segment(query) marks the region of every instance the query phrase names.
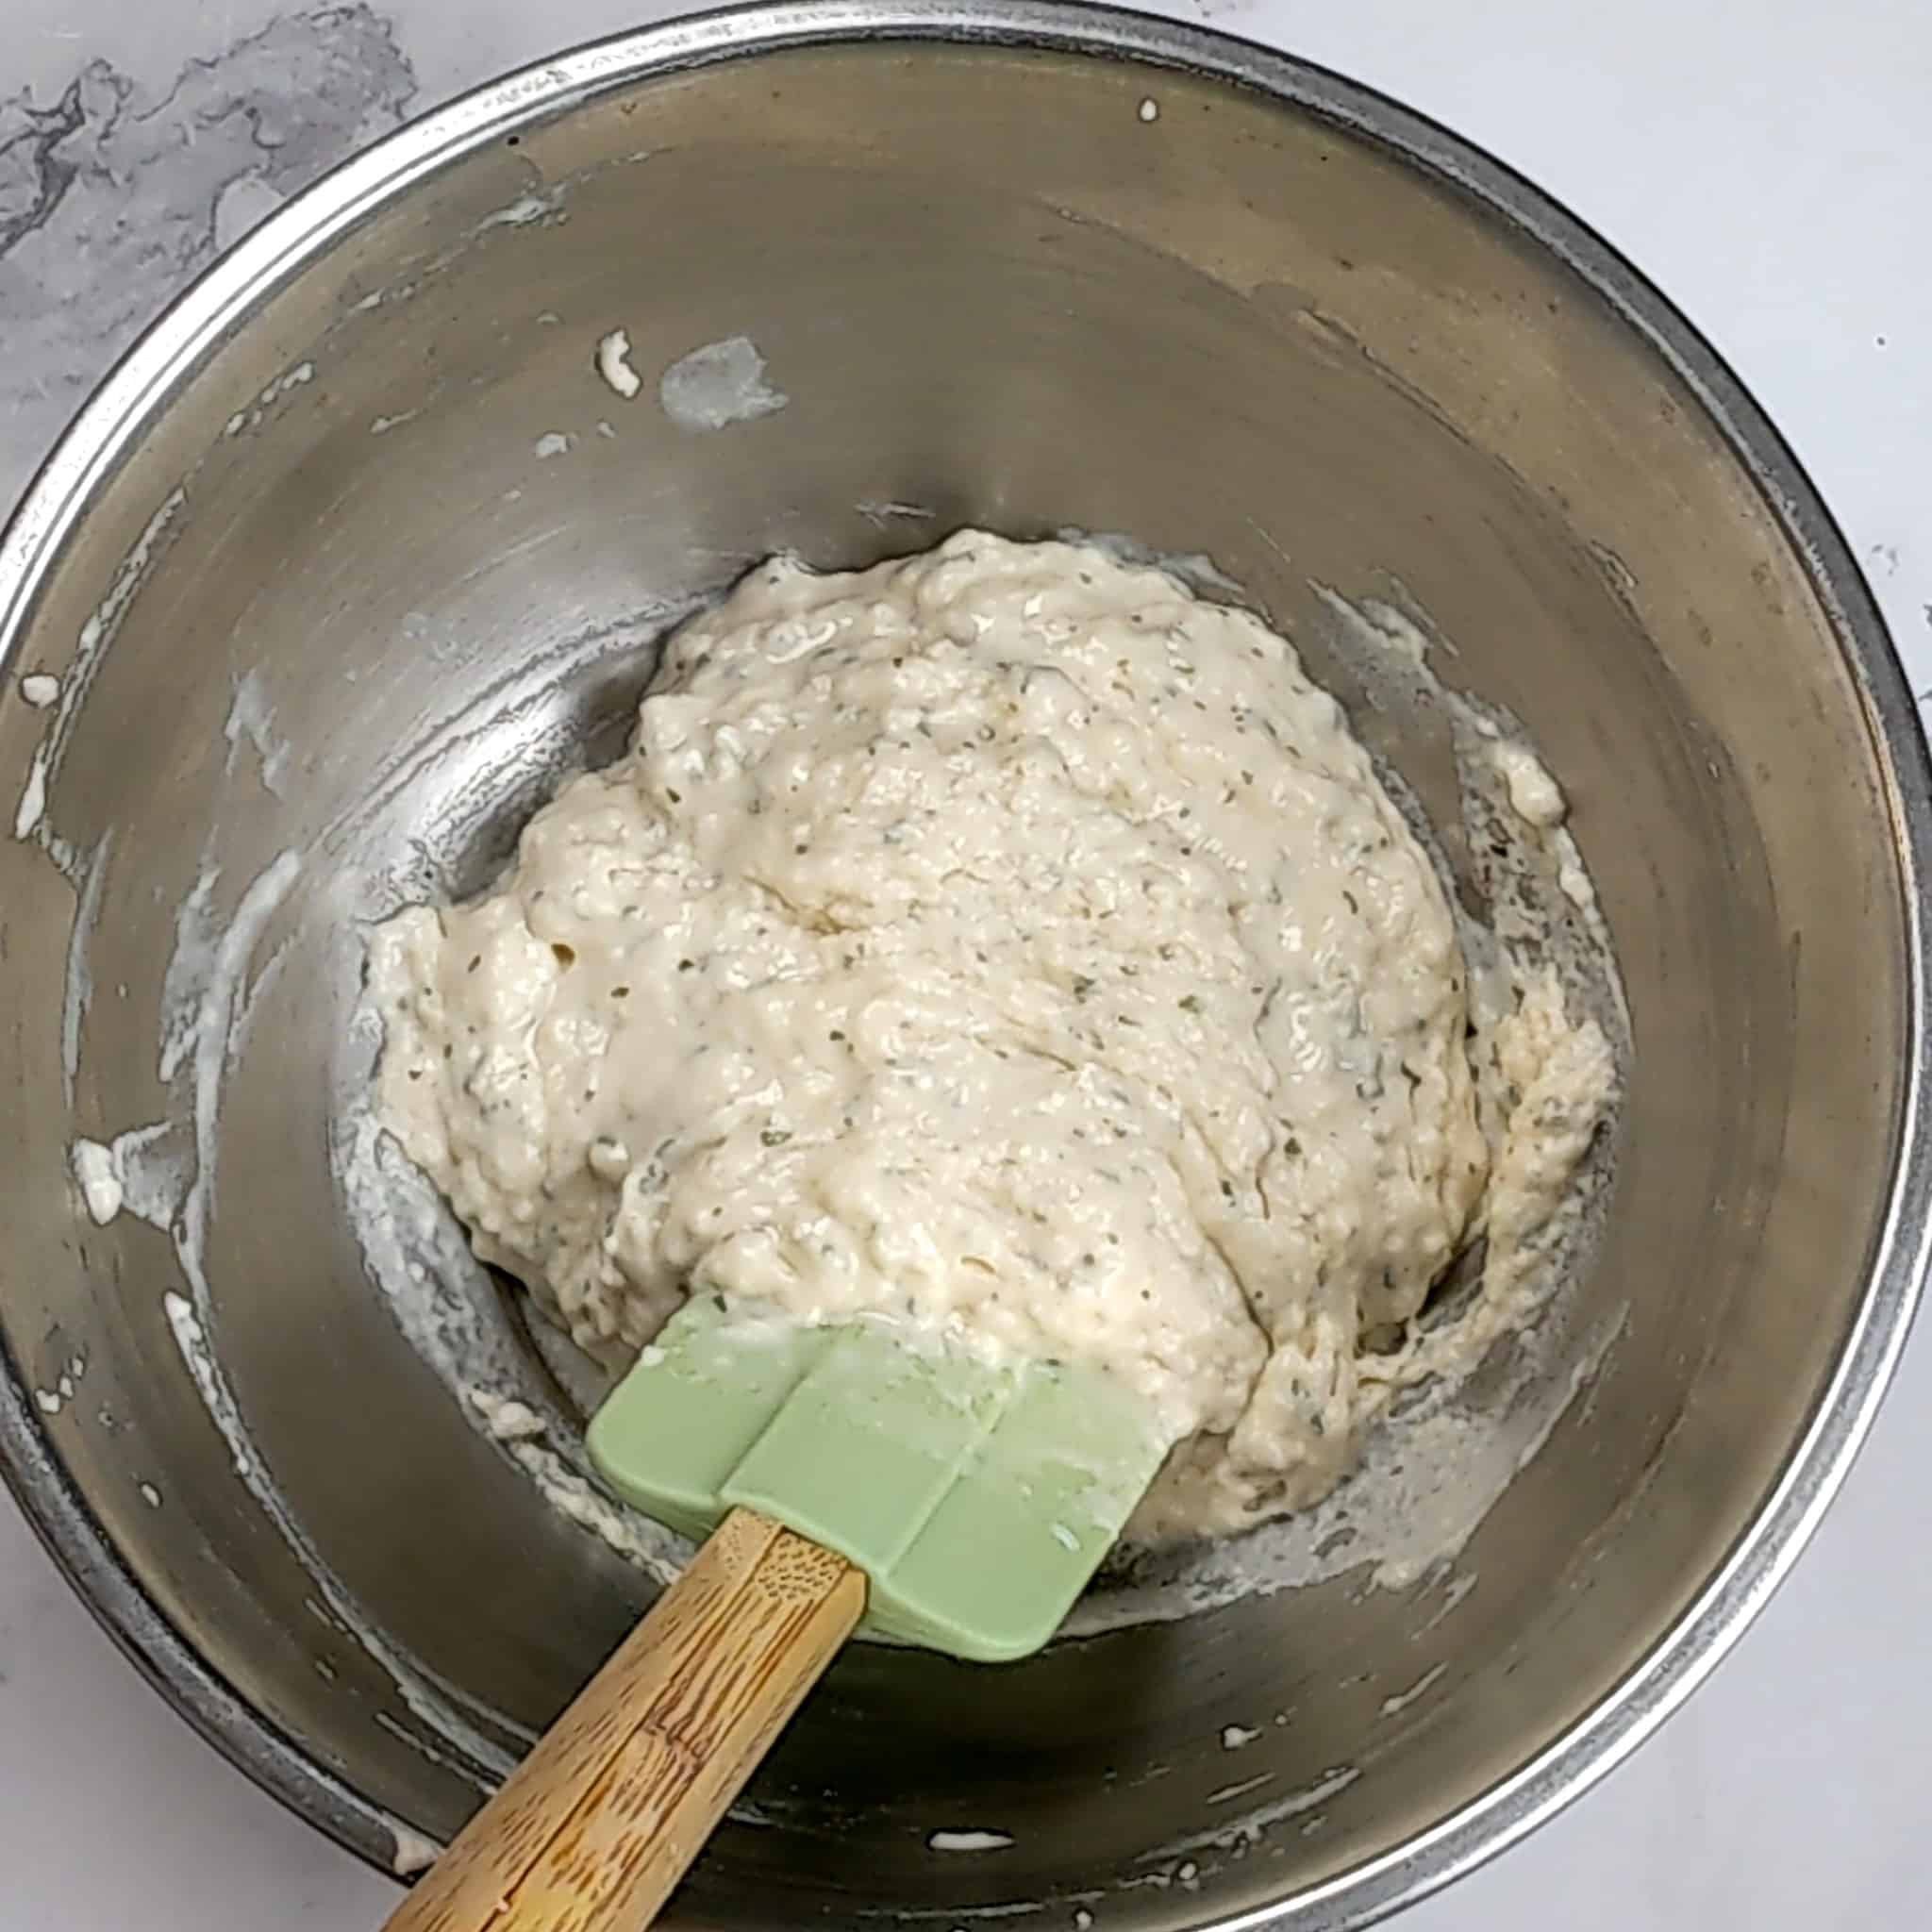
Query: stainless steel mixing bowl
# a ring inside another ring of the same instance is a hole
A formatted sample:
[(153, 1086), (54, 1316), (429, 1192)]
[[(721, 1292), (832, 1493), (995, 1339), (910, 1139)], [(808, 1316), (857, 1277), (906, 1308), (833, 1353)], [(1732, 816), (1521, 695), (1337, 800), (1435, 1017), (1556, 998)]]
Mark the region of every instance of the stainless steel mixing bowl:
[[(259, 1780), (349, 1845), (387, 1862), (397, 1825), (444, 1836), (475, 1802), (475, 1766), (553, 1712), (640, 1607), (646, 1586), (597, 1536), (547, 1507), (404, 1337), (345, 1214), (327, 1116), (367, 920), (405, 892), (475, 885), (568, 747), (615, 748), (667, 611), (778, 546), (830, 565), (919, 546), (965, 519), (1025, 535), (1072, 525), (1213, 557), (1338, 676), (1312, 581), (1355, 597), (1400, 582), (1455, 646), (1449, 675), (1522, 716), (1562, 779), (1621, 953), (1636, 1041), (1613, 1217), (1581, 1305), (1626, 1318), (1604, 1366), (1455, 1562), (1403, 1590), (1351, 1577), (1074, 1644), (997, 1674), (864, 1647), (847, 1657), (693, 1875), (678, 1923), (725, 1927), (1086, 1908), (1112, 1928), (1357, 1924), (1505, 1845), (1628, 1751), (1715, 1661), (1795, 1555), (1863, 1435), (1905, 1333), (1925, 1247), (1924, 751), (1881, 623), (1839, 535), (1774, 430), (1683, 319), (1607, 248), (1521, 180), (1402, 108), (1324, 74), (1210, 34), (1077, 8), (962, 3), (773, 8), (647, 31), (537, 67), (406, 128), (275, 216), (166, 317), (110, 378), (46, 469), (0, 549), (0, 758), (25, 834), (0, 851), (0, 982), (6, 1012), (3, 1460), (75, 1587), (180, 1707)], [(92, 1225), (69, 1178), (69, 1141), (172, 1120), (181, 1160), (173, 1205)], [(659, 374), (691, 350), (745, 337), (764, 361), (765, 404), (712, 429), (660, 408)], [(644, 390), (624, 400), (592, 369), (599, 337), (624, 326)], [(156, 1042), (171, 1022), (206, 1049), (158, 1078)], [(1433, 753), (1364, 722), (1426, 791)], [(978, 1857), (931, 1847), (952, 1826), (1011, 1835)], [(22, 701), (27, 671), (64, 678), (48, 709)], [(242, 1470), (208, 1395), (246, 1424)], [(501, 1344), (541, 1374), (503, 1303)]]

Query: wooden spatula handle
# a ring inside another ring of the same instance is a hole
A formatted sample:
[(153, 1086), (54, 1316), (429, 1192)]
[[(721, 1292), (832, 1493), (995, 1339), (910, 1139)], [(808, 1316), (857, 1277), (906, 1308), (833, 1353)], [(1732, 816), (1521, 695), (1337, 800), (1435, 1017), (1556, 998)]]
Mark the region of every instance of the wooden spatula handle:
[(865, 1576), (842, 1558), (751, 1510), (727, 1516), (690, 1566), (387, 1922), (389, 1932), (637, 1932), (650, 1922), (778, 1732), (853, 1629), (865, 1605)]

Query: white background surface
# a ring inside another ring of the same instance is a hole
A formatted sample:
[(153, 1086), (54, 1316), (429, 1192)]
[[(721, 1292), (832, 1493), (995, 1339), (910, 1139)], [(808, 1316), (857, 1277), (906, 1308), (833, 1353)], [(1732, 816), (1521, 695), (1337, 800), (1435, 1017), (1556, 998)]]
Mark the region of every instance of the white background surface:
[[(1283, 45), (1387, 90), (1491, 148), (1592, 222), (1671, 293), (1740, 372), (1810, 468), (1871, 575), (1919, 690), (1932, 683), (1932, 561), (1924, 458), (1932, 443), (1932, 12), (1915, 0), (1631, 1), (1589, 9), (1541, 0), (1208, 1), (1167, 9)], [(1524, 1847), (1402, 1920), (1403, 1932), (1638, 1932), (1906, 1927), (1932, 1919), (1932, 1845), (1923, 1828), (1923, 1746), (1932, 1728), (1932, 1592), (1924, 1473), (1932, 1459), (1932, 1346), (1912, 1350), (1872, 1444), (1801, 1568), (1716, 1678), (1638, 1757)], [(258, 1794), (180, 1724), (99, 1635), (0, 1498), (0, 1931), (361, 1932), (379, 1924), (394, 1890)], [(261, 0), (0, 0), (0, 91), (30, 87), (43, 108), (95, 57), (154, 89), (284, 11)], [(419, 108), (507, 66), (656, 13), (608, 0), (396, 0), (375, 8), (415, 68)], [(0, 371), (0, 488), (41, 453), (48, 385)], [(0, 365), (19, 271), (0, 255)], [(138, 175), (125, 188), (137, 222), (143, 190)]]

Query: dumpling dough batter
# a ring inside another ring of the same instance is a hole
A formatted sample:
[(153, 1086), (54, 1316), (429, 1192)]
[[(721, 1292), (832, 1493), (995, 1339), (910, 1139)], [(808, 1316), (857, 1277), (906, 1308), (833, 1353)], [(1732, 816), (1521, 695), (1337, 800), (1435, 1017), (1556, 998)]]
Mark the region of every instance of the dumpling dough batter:
[[(481, 1256), (519, 1274), (586, 1346), (621, 1357), (643, 1344), (695, 1282), (813, 1321), (883, 1310), (976, 1348), (1099, 1362), (1156, 1402), (1180, 1441), (1146, 1517), (1158, 1529), (1233, 1527), (1314, 1501), (1352, 1466), (1358, 1431), (1403, 1376), (1405, 1326), (1485, 1214), (1493, 1157), (1478, 1121), (1463, 958), (1443, 889), (1334, 702), (1256, 617), (1199, 600), (1168, 575), (1067, 543), (1019, 544), (968, 530), (924, 556), (841, 576), (773, 560), (671, 641), (625, 760), (570, 782), (527, 827), (509, 876), (476, 904), (403, 912), (376, 936), (372, 979), (389, 1028), (380, 1081), (389, 1125), (451, 1200)], [(1512, 1095), (1557, 1067), (1535, 1136), (1499, 1144), (1500, 1164), (1526, 1175), (1507, 1212), (1528, 1227), (1546, 1218), (1607, 1103), (1612, 1074), (1601, 1034), (1568, 1024), (1553, 982), (1516, 1038)]]

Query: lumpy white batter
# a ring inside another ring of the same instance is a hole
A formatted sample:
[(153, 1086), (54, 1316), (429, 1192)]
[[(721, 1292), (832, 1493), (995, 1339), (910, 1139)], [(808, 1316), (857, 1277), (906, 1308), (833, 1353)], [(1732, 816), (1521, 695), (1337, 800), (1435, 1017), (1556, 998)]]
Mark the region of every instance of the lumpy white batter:
[[(1473, 1040), (1464, 962), (1444, 890), (1335, 704), (1261, 622), (1087, 546), (1015, 543), (969, 530), (917, 558), (838, 576), (774, 560), (671, 641), (625, 760), (570, 782), (526, 828), (510, 875), (475, 905), (404, 912), (376, 935), (371, 979), (388, 1025), (381, 1094), (390, 1126), (447, 1195), (483, 1257), (518, 1274), (585, 1345), (620, 1357), (643, 1344), (695, 1282), (816, 1322), (876, 1310), (989, 1351), (1087, 1358), (1145, 1393), (1180, 1444), (1141, 1517), (1147, 1533), (1235, 1527), (1314, 1501), (1350, 1469), (1361, 1430), (1394, 1389), (1523, 1316), (1517, 1276), (1607, 1107), (1615, 1075), (1601, 1032), (1568, 1016), (1553, 974), (1524, 984), (1517, 1009)], [(1483, 1293), (1453, 1327), (1422, 1337), (1411, 1323), (1446, 1264), (1487, 1224), (1493, 1245)]]

